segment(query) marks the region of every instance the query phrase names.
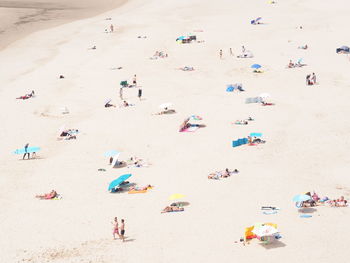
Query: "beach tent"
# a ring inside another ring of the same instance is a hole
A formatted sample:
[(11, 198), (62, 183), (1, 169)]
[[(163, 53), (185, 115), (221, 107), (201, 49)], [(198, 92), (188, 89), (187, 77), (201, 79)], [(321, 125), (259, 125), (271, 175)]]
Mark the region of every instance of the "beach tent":
[(350, 53), (350, 48), (347, 46), (341, 46), (341, 47), (336, 49), (336, 53), (344, 53), (342, 54), (346, 53)]

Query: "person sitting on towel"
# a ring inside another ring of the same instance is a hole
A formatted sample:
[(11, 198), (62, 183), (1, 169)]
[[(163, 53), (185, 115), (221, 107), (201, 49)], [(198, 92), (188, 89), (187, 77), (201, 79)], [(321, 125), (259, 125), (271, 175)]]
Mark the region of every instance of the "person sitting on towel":
[(129, 189), (129, 191), (142, 191), (147, 190), (153, 187), (150, 185), (148, 185), (144, 187), (139, 187), (131, 186)]

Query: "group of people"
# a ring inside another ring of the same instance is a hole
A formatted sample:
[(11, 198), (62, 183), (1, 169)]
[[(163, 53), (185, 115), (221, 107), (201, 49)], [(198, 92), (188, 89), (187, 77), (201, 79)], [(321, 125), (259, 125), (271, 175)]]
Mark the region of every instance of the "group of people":
[(121, 223), (119, 227), (118, 219), (116, 216), (114, 219), (114, 222), (112, 222), (113, 228), (113, 237), (115, 241), (116, 239), (116, 234), (124, 243), (125, 241), (125, 220), (123, 219), (121, 219)]
[(308, 74), (306, 77), (306, 83), (308, 86), (313, 85), (314, 85), (318, 82), (316, 82), (316, 77), (315, 73), (311, 73), (313, 74)]
[[(123, 88), (127, 88), (128, 87), (132, 88), (133, 87), (138, 88), (138, 97), (141, 102), (142, 96), (142, 90), (141, 86), (138, 86), (137, 83), (137, 78), (136, 74), (135, 74), (132, 79), (132, 85), (128, 85), (126, 80), (121, 82), (122, 87), (121, 85), (119, 92), (119, 96), (121, 100), (125, 100), (123, 98)], [(130, 105), (124, 105), (125, 107)], [(112, 106), (114, 106), (113, 104)], [(125, 104), (125, 101), (124, 102)]]
[[(221, 60), (223, 57), (223, 51), (221, 48), (219, 51), (219, 56)], [(229, 48), (229, 52), (230, 56), (234, 56), (232, 48)]]
[(292, 60), (290, 60), (288, 66), (288, 68), (302, 67), (306, 65), (304, 64), (302, 64), (300, 59), (297, 63), (293, 63)]
[(236, 169), (235, 169), (231, 171), (227, 168), (225, 170), (221, 171), (217, 171), (208, 175), (208, 179), (214, 179), (225, 178), (229, 177), (234, 174), (238, 174), (240, 172)]

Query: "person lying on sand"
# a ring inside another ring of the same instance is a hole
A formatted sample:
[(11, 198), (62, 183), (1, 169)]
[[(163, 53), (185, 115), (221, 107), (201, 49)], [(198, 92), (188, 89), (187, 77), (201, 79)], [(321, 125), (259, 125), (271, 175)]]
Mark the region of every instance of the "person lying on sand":
[(184, 208), (182, 207), (171, 206), (167, 206), (160, 212), (163, 213), (178, 211), (184, 211)]
[(55, 198), (57, 196), (57, 192), (54, 190), (50, 191), (52, 192), (42, 195), (36, 195), (36, 199), (37, 198), (44, 200), (49, 200)]
[(248, 123), (248, 121), (246, 120), (236, 120), (234, 124), (241, 125), (247, 125)]
[(193, 67), (185, 66), (181, 68), (178, 68), (183, 71), (194, 71), (194, 68)]
[(23, 96), (18, 97), (15, 99), (23, 99), (23, 100), (31, 98), (35, 96), (35, 93), (33, 89), (32, 92)]
[(177, 112), (173, 109), (169, 109), (166, 107), (167, 108), (163, 108), (165, 109), (157, 113), (154, 114), (156, 115), (171, 114), (176, 113)]
[(305, 45), (299, 46), (298, 49), (304, 49), (304, 50), (308, 49), (308, 45), (306, 43)]
[(116, 107), (116, 105), (112, 104), (111, 103), (110, 101), (108, 102), (104, 105), (105, 108), (112, 107)]
[(65, 130), (61, 132), (60, 137), (67, 137), (65, 138), (69, 140), (72, 139), (76, 139), (76, 134), (80, 131), (77, 129), (67, 129), (69, 130)]
[(232, 174), (236, 174), (240, 172), (236, 169), (235, 169), (232, 171), (230, 171), (227, 167), (225, 170), (221, 171), (217, 171), (208, 175), (208, 179), (213, 179), (226, 178), (232, 175)]

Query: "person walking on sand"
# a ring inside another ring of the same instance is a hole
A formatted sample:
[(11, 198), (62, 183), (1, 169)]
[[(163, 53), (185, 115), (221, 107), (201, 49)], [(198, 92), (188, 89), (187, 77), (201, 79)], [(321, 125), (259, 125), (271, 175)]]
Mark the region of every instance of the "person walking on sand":
[(220, 49), (219, 54), (220, 59), (222, 59), (222, 55), (223, 55), (222, 49)]
[(110, 32), (113, 33), (114, 31), (114, 27), (112, 23), (110, 26)]
[(115, 217), (114, 220), (114, 222), (112, 222), (113, 227), (114, 225), (113, 230), (113, 236), (114, 240), (116, 239), (115, 235), (117, 234), (120, 238), (118, 223), (117, 217)]
[(230, 56), (234, 56), (232, 49), (232, 48), (229, 49), (230, 53)]
[(141, 87), (139, 87), (138, 92), (138, 97), (141, 102), (142, 93), (142, 91)]
[(121, 230), (120, 234), (120, 238), (124, 243), (125, 241), (125, 223), (124, 219), (121, 219), (121, 223), (120, 230)]
[(25, 158), (27, 154), (28, 156), (28, 160), (30, 157), (30, 153), (27, 152), (29, 145), (29, 143), (27, 143), (24, 147), (25, 152), (23, 156), (23, 161)]

